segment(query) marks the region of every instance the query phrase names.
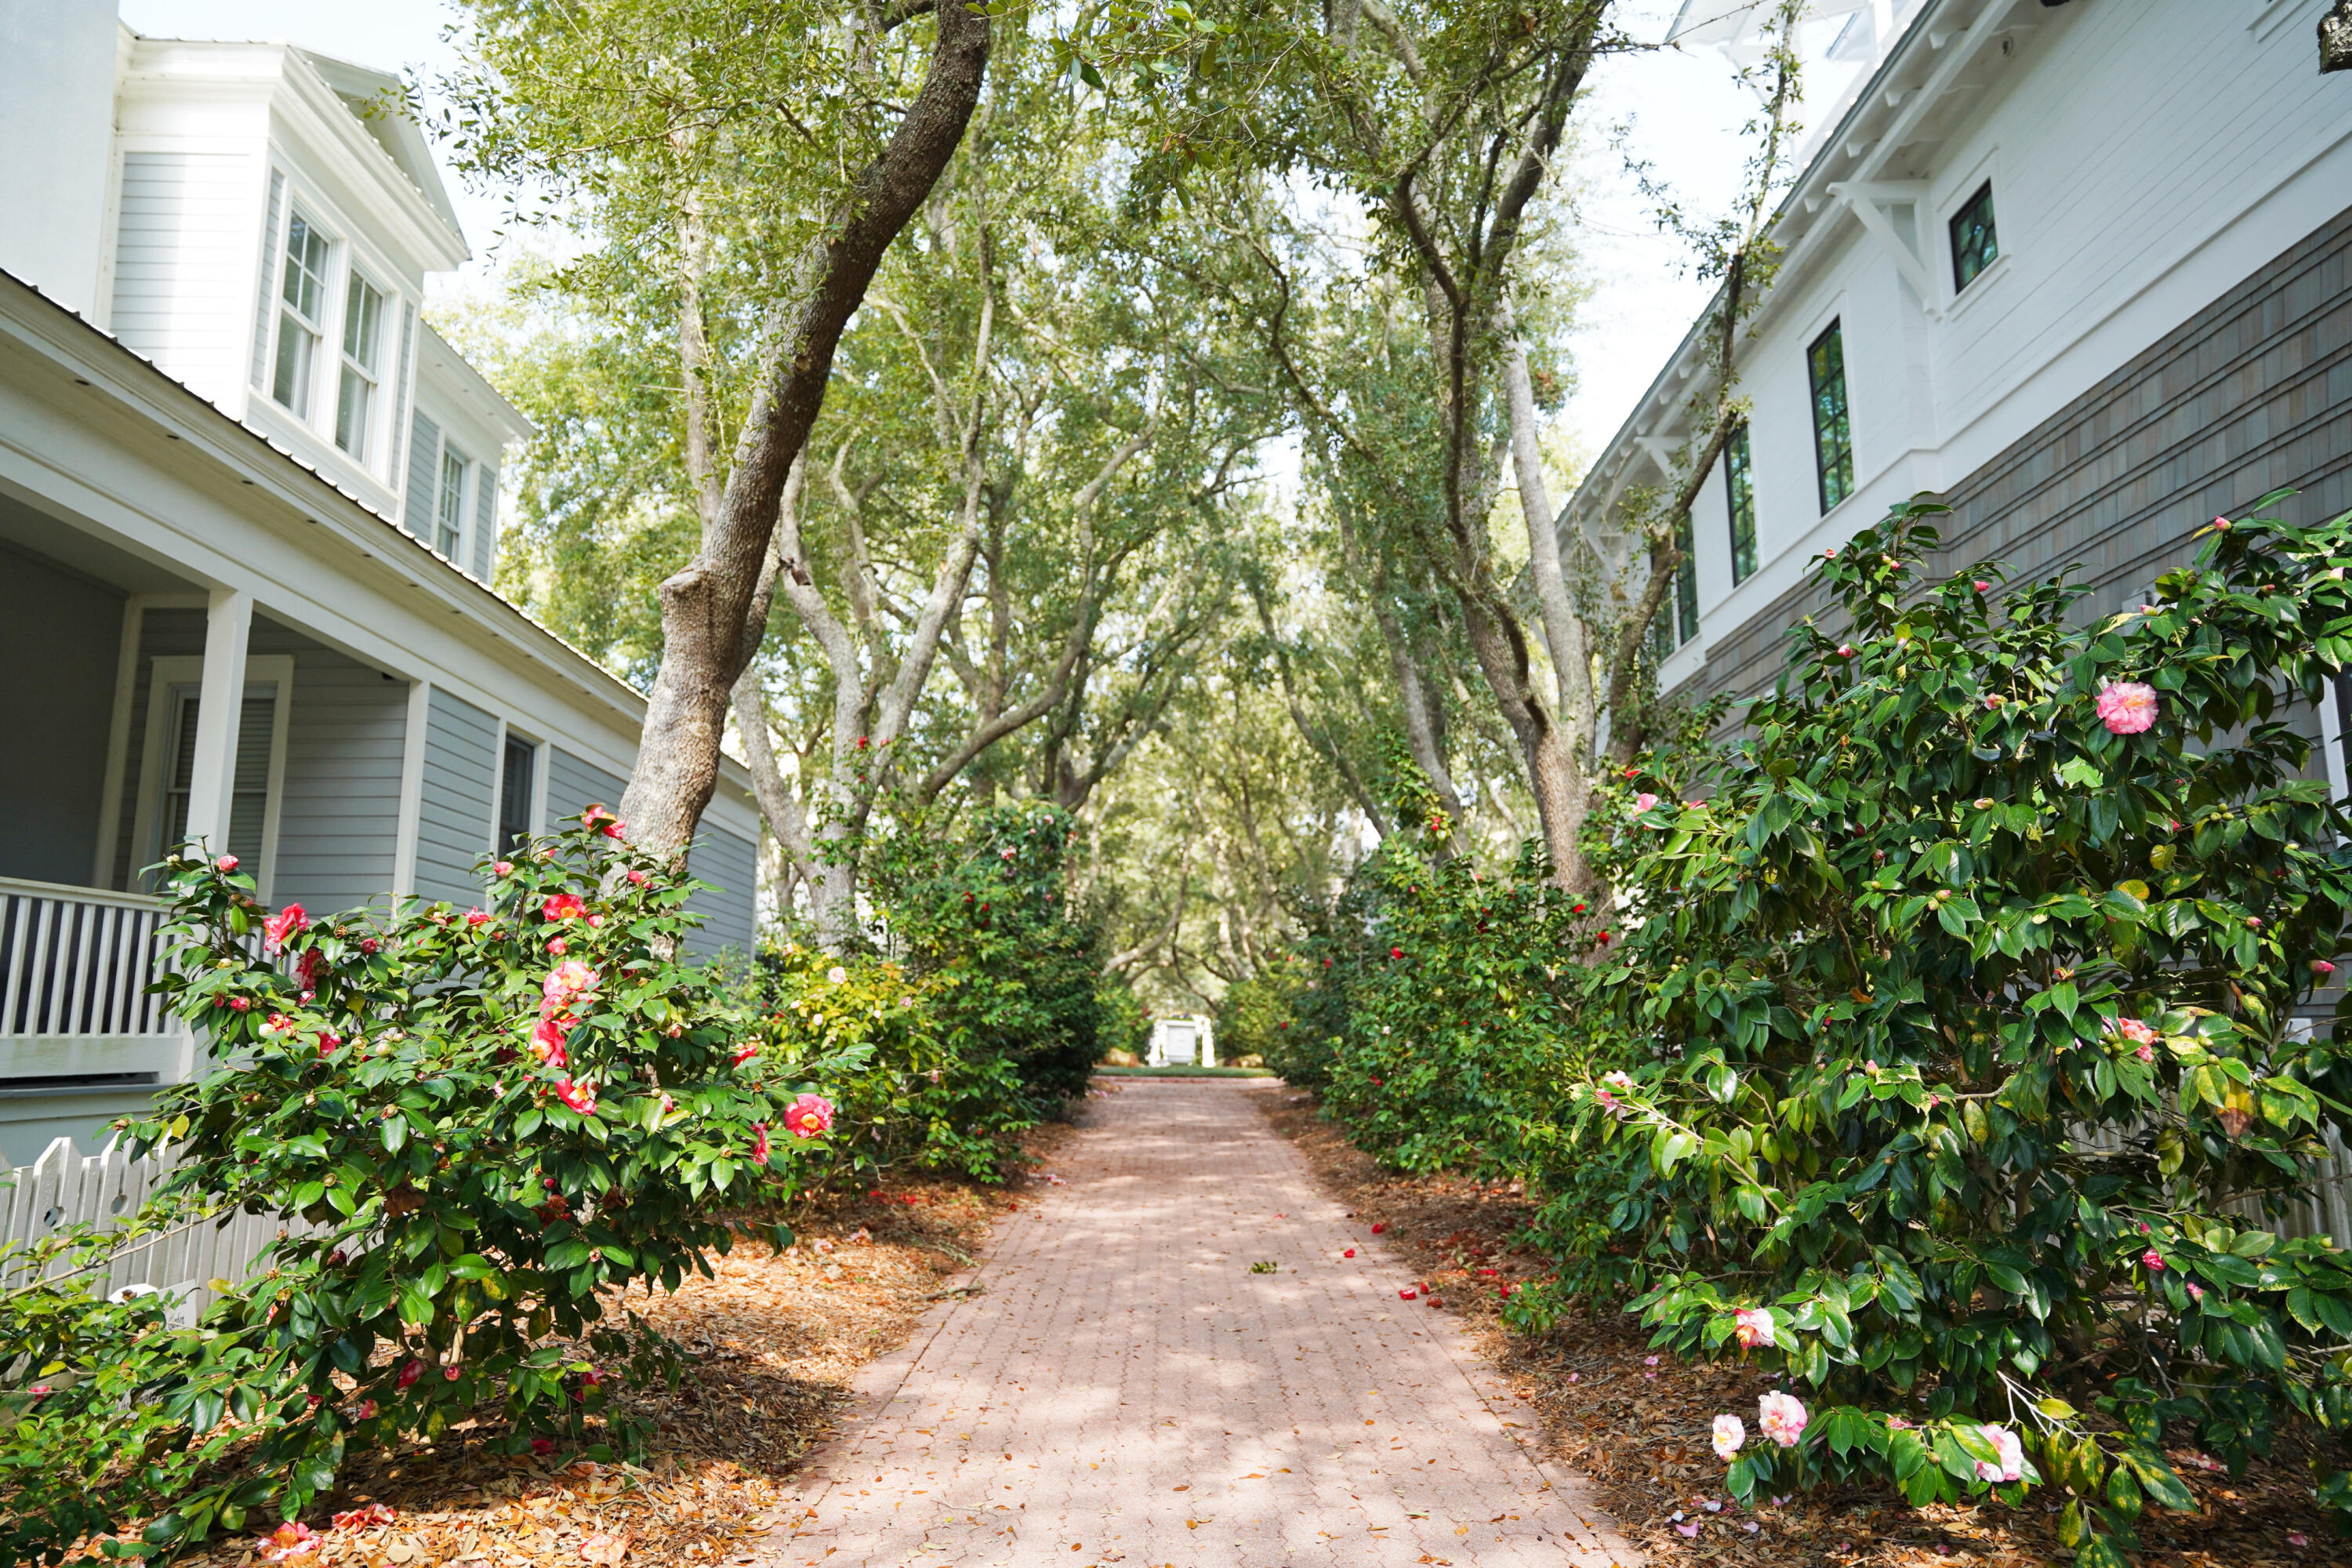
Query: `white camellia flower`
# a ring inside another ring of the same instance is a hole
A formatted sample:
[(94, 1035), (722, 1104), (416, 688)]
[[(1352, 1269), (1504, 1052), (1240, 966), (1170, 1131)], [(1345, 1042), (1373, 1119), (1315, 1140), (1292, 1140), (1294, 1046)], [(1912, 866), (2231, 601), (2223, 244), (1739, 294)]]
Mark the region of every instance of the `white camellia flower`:
[(1727, 1413), (1715, 1417), (1713, 1424), (1713, 1446), (1719, 1458), (1728, 1461), (1744, 1445), (1747, 1436), (1745, 1424), (1739, 1417)]

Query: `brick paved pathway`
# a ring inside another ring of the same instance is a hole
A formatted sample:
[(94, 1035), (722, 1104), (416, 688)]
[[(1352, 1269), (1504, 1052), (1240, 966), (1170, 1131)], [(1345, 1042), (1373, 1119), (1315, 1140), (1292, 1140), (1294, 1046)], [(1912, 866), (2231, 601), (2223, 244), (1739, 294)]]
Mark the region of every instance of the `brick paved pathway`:
[(1398, 1299), (1408, 1268), (1321, 1194), (1299, 1154), (1266, 1127), (1254, 1098), (1280, 1089), (1258, 1080), (1143, 1080), (1097, 1101), (1056, 1169), (1068, 1184), (1008, 1219), (974, 1277), (982, 1291), (935, 1310), (900, 1351), (870, 1365), (858, 1382), (858, 1409), (803, 1479), (803, 1518), (768, 1540), (762, 1560), (777, 1568), (1015, 1568), (1125, 1563), (1133, 1568), (1272, 1568), (1276, 1564), (1632, 1567), (1640, 1562), (1572, 1473), (1537, 1462), (1512, 1402), (1447, 1313)]

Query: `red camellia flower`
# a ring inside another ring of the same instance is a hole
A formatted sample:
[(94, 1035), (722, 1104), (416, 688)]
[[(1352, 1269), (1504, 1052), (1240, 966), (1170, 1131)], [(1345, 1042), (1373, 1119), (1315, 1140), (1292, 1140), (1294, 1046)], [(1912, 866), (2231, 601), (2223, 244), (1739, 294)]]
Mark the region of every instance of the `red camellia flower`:
[(765, 1164), (769, 1159), (771, 1151), (768, 1127), (765, 1122), (753, 1123), (754, 1145), (754, 1159), (756, 1163)]
[(404, 1365), (396, 1379), (397, 1386), (404, 1389), (413, 1386), (421, 1377), (425, 1364), (419, 1360), (412, 1359)]
[(543, 1457), (553, 1453), (554, 1446), (550, 1439), (540, 1437), (531, 1439), (530, 1446), (533, 1456)]
[(1356, 1257), (1356, 1248), (1349, 1247), (1344, 1250), (1343, 1257), (1350, 1258)]
[(1370, 1227), (1372, 1234), (1376, 1235), (1382, 1234), (1387, 1227), (1386, 1222), (1374, 1223)]
[(322, 1032), (319, 1038), (319, 1052), (322, 1057), (330, 1054), (343, 1043), (340, 1036), (331, 1030)]
[(233, 1009), (241, 1012), (248, 1011), (252, 1005), (250, 998), (240, 996), (229, 998), (228, 1005)]
[(583, 1080), (576, 1083), (568, 1077), (558, 1080), (555, 1086), (556, 1096), (568, 1107), (583, 1117), (596, 1115), (597, 1105), (593, 1083)]
[(1601, 945), (1606, 945), (1611, 940), (1610, 931), (1603, 930), (1597, 933), (1597, 942)]
[(478, 908), (469, 909), (465, 918), (467, 924), (472, 928), (478, 928), (490, 922), (494, 917), (488, 912)]
[(306, 914), (300, 903), (290, 903), (278, 912), (263, 921), (267, 950), (274, 951), (281, 947), (289, 934), (306, 922)]
[(2144, 1252), (2140, 1262), (2151, 1272), (2162, 1272), (2166, 1267), (2164, 1260), (2157, 1251), (2152, 1248)]
[(219, 871), (226, 873), (234, 871), (239, 863), (238, 858), (232, 854), (221, 856), (214, 864)]
[(374, 955), (381, 950), (381, 942), (373, 937), (362, 938), (359, 945), (362, 954)]
[(568, 951), (568, 944), (563, 938), (559, 937), (550, 941), (546, 945), (546, 951), (552, 955), (562, 955)]
[(445, 1380), (451, 1382), (457, 1381), (460, 1375), (460, 1368), (455, 1365), (450, 1365), (444, 1368)]
[(494, 863), (493, 868), (495, 875), (500, 878), (504, 878), (511, 875), (514, 868), (512, 861), (501, 859)]
[(533, 1033), (532, 1045), (541, 1060), (552, 1068), (561, 1069), (567, 1062), (566, 1046), (572, 1021), (560, 1017), (549, 1016), (541, 1019)]
[(2334, 973), (2336, 967), (2332, 963), (2325, 960), (2314, 960), (2309, 966), (2315, 973), (2323, 977)]
[(1412, 1288), (1404, 1288), (1398, 1290), (1399, 1298), (1403, 1300), (1410, 1301), (1416, 1300), (1418, 1296), (1418, 1291)]
[(562, 893), (549, 896), (543, 903), (542, 913), (546, 921), (556, 921), (578, 918), (585, 914), (584, 901), (576, 894)]
[(1392, 946), (1390, 954), (1391, 960), (1398, 960), (1402, 958), (1403, 954), (1402, 948), (1397, 946)]
[(733, 1057), (733, 1064), (739, 1068), (758, 1054), (759, 1048), (757, 1043), (746, 1043), (738, 1048)]
[(814, 1093), (803, 1093), (785, 1111), (783, 1121), (786, 1129), (801, 1139), (814, 1138), (828, 1131), (834, 1123), (835, 1109), (830, 1101)]
[(648, 881), (647, 874), (643, 870), (638, 868), (631, 868), (625, 874), (627, 879), (633, 885), (643, 886)]

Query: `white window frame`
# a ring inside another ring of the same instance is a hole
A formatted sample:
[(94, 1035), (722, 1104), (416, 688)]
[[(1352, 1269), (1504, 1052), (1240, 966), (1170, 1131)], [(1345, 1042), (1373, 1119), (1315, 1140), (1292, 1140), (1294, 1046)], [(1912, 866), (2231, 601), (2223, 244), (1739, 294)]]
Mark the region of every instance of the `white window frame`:
[(499, 719), (495, 747), (499, 764), (494, 786), (488, 847), (494, 856), (504, 852), (506, 847), (499, 842), (504, 802), (506, 753), (509, 743), (519, 742), (530, 748), (532, 755), (531, 796), (527, 812), (527, 831), (535, 837), (547, 833), (545, 814), (549, 767), (552, 759), (550, 743), (511, 725), (509, 721)]
[[(315, 429), (320, 396), (319, 359), (325, 357), (340, 368), (340, 337), (327, 324), (339, 320), (342, 290), (338, 282), (349, 247), (316, 217), (289, 184), (278, 247), (278, 274), (270, 288), (270, 348), (264, 393), (272, 405)], [(313, 336), (312, 353), (300, 407), (278, 398), (278, 367), (289, 312), (296, 308), (285, 298), (285, 270), (293, 261), (290, 242), (292, 226), (299, 219), (325, 241), (326, 250), (320, 275), (320, 300), (316, 320), (298, 322)]]
[[(165, 761), (176, 688), (201, 687), (205, 659), (200, 656), (163, 656), (153, 658), (149, 676), (144, 732), (134, 815), (132, 879), (161, 858), (163, 797), (169, 784)], [(245, 671), (245, 687), (274, 683), (271, 747), (266, 788), (260, 862), (253, 870), (257, 898), (269, 902), (274, 884), (295, 659), (291, 655), (248, 656)]]
[[(377, 456), (385, 448), (378, 432), (384, 422), (383, 411), (387, 378), (384, 366), (388, 324), (396, 331), (399, 310), (399, 295), (378, 284), (353, 258), (341, 270), (343, 291), (341, 313), (343, 328), (336, 342), (335, 363), (337, 371), (331, 439), (347, 458), (372, 472), (377, 471)], [(364, 365), (352, 358), (348, 347), (352, 309), (362, 288), (373, 295), (377, 303), (373, 365)], [(367, 407), (356, 435), (356, 447), (341, 445), (346, 376), (356, 376), (365, 384)]]
[[(482, 466), (451, 440), (446, 429), (442, 432), (435, 466), (434, 527), (433, 547), (462, 569), (476, 492)], [(453, 460), (460, 467), (456, 498), (455, 546), (446, 546), (442, 540), (452, 529), (446, 517), (447, 497), (446, 468)]]

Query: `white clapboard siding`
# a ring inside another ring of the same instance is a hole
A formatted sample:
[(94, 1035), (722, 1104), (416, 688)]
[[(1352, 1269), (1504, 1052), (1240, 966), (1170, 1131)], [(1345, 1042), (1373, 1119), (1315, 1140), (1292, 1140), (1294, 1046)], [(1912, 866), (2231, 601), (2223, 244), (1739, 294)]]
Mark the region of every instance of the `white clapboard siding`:
[[(77, 1222), (106, 1227), (134, 1215), (167, 1177), (171, 1163), (159, 1153), (132, 1161), (110, 1141), (98, 1155), (79, 1155), (69, 1138), (56, 1138), (34, 1164), (14, 1169), (14, 1186), (0, 1194), (0, 1243), (34, 1244)], [(104, 1274), (103, 1294), (129, 1286), (150, 1286), (174, 1297), (173, 1321), (190, 1323), (213, 1299), (209, 1280), (243, 1280), (265, 1247), (282, 1234), (281, 1221), (268, 1215), (235, 1215), (224, 1226), (210, 1218), (128, 1243), (114, 1258)]]
[(120, 340), (203, 395), (218, 402), (231, 395), (244, 380), (253, 273), (260, 237), (256, 215), (259, 169), (252, 158), (239, 154), (128, 151), (123, 159), (110, 323)]

